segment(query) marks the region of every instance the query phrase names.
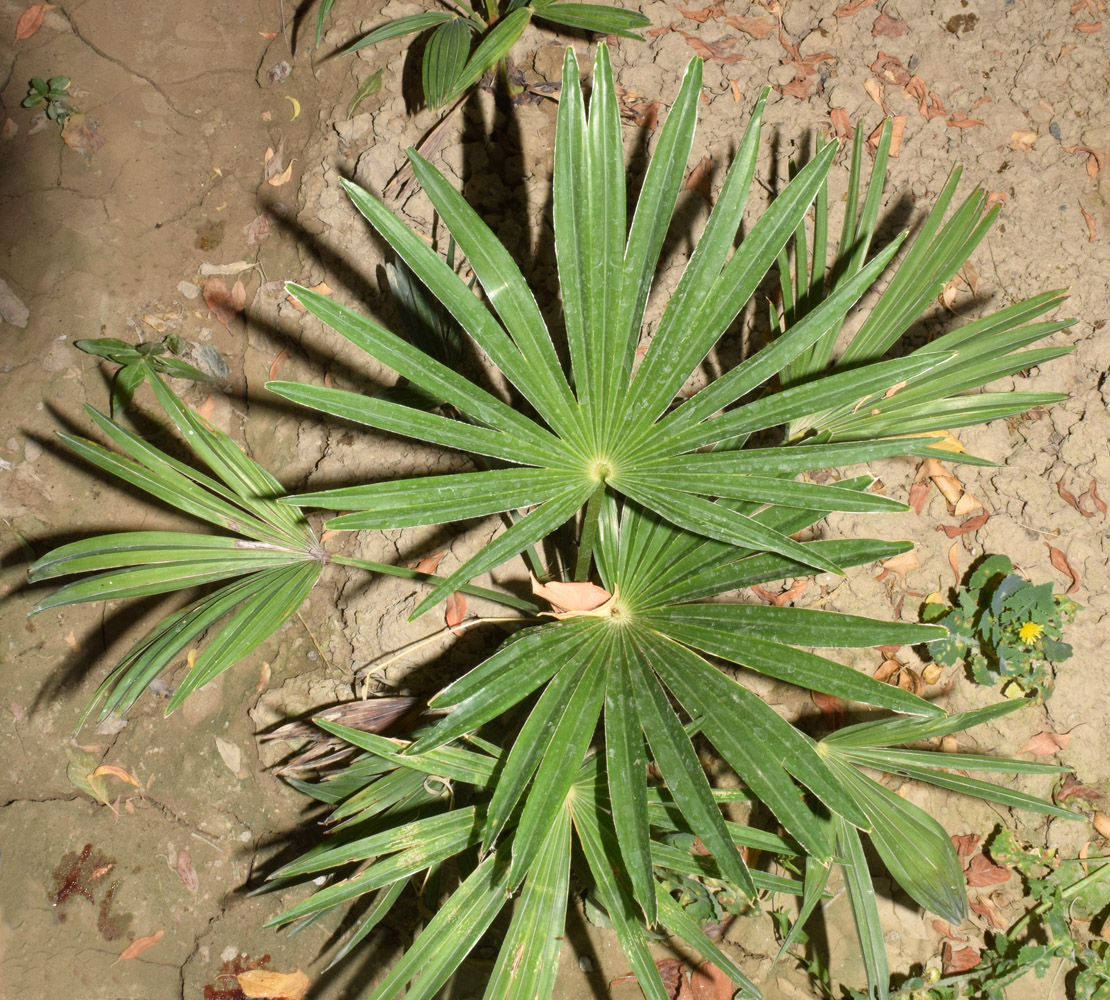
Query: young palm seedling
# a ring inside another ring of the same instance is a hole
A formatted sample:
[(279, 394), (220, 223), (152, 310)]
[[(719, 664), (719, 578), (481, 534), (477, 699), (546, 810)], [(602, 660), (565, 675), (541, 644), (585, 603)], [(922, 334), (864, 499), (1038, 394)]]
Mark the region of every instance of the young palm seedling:
[[(803, 239), (805, 214), (822, 193), (837, 148), (826, 144), (734, 246), (758, 154), (762, 98), (687, 267), (646, 344), (641, 343), (645, 304), (691, 150), (701, 66), (693, 61), (659, 139), (631, 219), (627, 218), (620, 125), (607, 52), (601, 46), (588, 118), (573, 54), (567, 54), (556, 138), (553, 213), (568, 363), (565, 367), (527, 284), (505, 249), (441, 175), (413, 151), (411, 167), (477, 278), (481, 298), (422, 240), (368, 193), (348, 183), (354, 203), (520, 396), (514, 407), (345, 306), (296, 285), (289, 290), (315, 315), (417, 387), (450, 404), (466, 421), (340, 390), (281, 382), (272, 391), (335, 416), (483, 457), (480, 471), (301, 494), (285, 502), (348, 512), (328, 523), (335, 529), (392, 529), (529, 509), (431, 591), (414, 612), (420, 616), (452, 590), (539, 543), (576, 518), (573, 580), (601, 597), (583, 607), (552, 586), (553, 621), (520, 630), (490, 658), (432, 700), (447, 716), (408, 745), (373, 741), (368, 774), (383, 761), (441, 778), (460, 741), (484, 739), (487, 797), (432, 860), (375, 861), (396, 817), (375, 817), (358, 852), (338, 847), (331, 860), (370, 862), (371, 878), (340, 883), (291, 916), (313, 912), (462, 852), (464, 878), (442, 912), (372, 996), (386, 1000), (422, 969), (408, 996), (431, 997), (513, 893), (522, 900), (486, 996), (518, 995), (520, 968), (545, 976), (564, 911), (547, 905), (563, 891), (572, 831), (642, 987), (652, 999), (666, 994), (646, 948), (644, 922), (679, 929), (659, 890), (651, 803), (660, 795), (710, 852), (717, 872), (750, 896), (758, 890), (696, 756), (690, 733), (699, 731), (780, 823), (807, 861), (807, 905), (834, 859), (845, 865), (873, 993), (886, 993), (885, 963), (859, 833), (867, 834), (898, 882), (922, 905), (955, 922), (966, 912), (960, 865), (939, 824), (857, 770), (872, 766), (1057, 815), (1063, 810), (982, 782), (947, 775), (948, 760), (892, 748), (972, 723), (812, 652), (812, 647), (895, 645), (939, 638), (932, 628), (801, 609), (754, 607), (721, 598), (740, 587), (815, 570), (838, 572), (901, 546), (867, 540), (799, 542), (793, 535), (830, 511), (890, 511), (902, 505), (868, 491), (868, 477), (823, 485), (795, 478), (810, 471), (905, 455), (933, 454), (938, 410), (974, 421), (979, 398), (956, 395), (995, 376), (953, 365), (961, 345), (973, 341), (977, 360), (1014, 350), (1013, 311), (989, 318), (996, 338), (964, 341), (882, 362), (873, 343), (832, 368), (812, 360), (899, 251), (901, 237), (866, 260), (881, 185), (874, 184), (828, 279), (808, 281), (805, 301), (779, 319), (776, 339), (685, 400), (680, 392), (793, 242)], [(816, 743), (773, 711), (718, 661), (902, 715), (858, 739)], [(977, 242), (981, 200), (972, 199), (934, 240), (936, 224), (917, 237), (883, 298), (896, 339), (954, 258), (958, 268)], [(1025, 772), (1027, 764), (969, 757), (960, 767)], [(989, 416), (1022, 411), (1029, 399), (991, 400)], [(1023, 318), (1045, 311), (1058, 299), (1044, 296), (1024, 304)], [(911, 387), (916, 406), (883, 420)], [(591, 794), (579, 782), (584, 759), (594, 768)], [(824, 245), (811, 273), (824, 275)], [(653, 759), (662, 787), (646, 778)]]

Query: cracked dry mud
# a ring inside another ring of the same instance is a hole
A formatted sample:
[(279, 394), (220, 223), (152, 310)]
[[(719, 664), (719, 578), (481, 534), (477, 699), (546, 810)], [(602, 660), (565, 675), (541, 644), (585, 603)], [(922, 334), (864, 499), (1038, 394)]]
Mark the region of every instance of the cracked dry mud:
[[(458, 457), (352, 428), (324, 425), (265, 396), (262, 383), (278, 370), (282, 377), (363, 386), (390, 378), (285, 303), (278, 279), (327, 284), (387, 322), (393, 318), (380, 282), (383, 251), (345, 201), (337, 180), (345, 174), (379, 192), (434, 117), (409, 113), (401, 88), (402, 43), (314, 64), (309, 47), (289, 53), (276, 0), (138, 5), (117, 0), (63, 0), (35, 34), (0, 53), (2, 280), (30, 314), (24, 326), (0, 323), (0, 528), (3, 532), (0, 696), (0, 997), (230, 997), (221, 969), (269, 954), (271, 967), (319, 977), (331, 925), (288, 938), (261, 929), (281, 900), (244, 896), (243, 887), (276, 856), (290, 855), (305, 803), (264, 769), (278, 752), (253, 737), (277, 720), (349, 697), (355, 669), (435, 627), (405, 622), (416, 591), (403, 583), (352, 578), (332, 567), (300, 616), (259, 652), (164, 719), (158, 693), (144, 697), (121, 728), (85, 726), (76, 743), (138, 777), (143, 792), (109, 778), (116, 812), (78, 792), (67, 776), (67, 746), (80, 710), (100, 678), (154, 613), (153, 605), (68, 608), (25, 620), (38, 593), (24, 587), (26, 559), (63, 540), (102, 530), (174, 525), (173, 516), (78, 466), (52, 440), (59, 426), (86, 430), (81, 404), (107, 405), (103, 369), (71, 346), (74, 339), (103, 336), (150, 340), (171, 332), (217, 351), (231, 368), (226, 393), (213, 393), (210, 415), (292, 488), (406, 471), (422, 475), (460, 467)], [(865, 86), (882, 51), (919, 76), (949, 113), (927, 117), (891, 77), (878, 96), (907, 121), (884, 204), (895, 226), (919, 220), (954, 161), (965, 165), (965, 181), (1005, 194), (1005, 216), (974, 257), (978, 289), (959, 288), (952, 308), (974, 312), (1052, 287), (1070, 287), (1074, 352), (1021, 381), (1069, 396), (1049, 412), (962, 433), (968, 449), (1002, 464), (959, 471), (991, 516), (979, 530), (950, 541), (939, 526), (956, 523), (934, 491), (920, 516), (838, 517), (827, 531), (915, 539), (921, 566), (902, 577), (863, 566), (824, 597), (825, 607), (912, 619), (920, 596), (952, 585), (951, 546), (962, 569), (981, 551), (1005, 552), (1032, 579), (1069, 583), (1050, 563), (1048, 544), (1063, 552), (1081, 581), (1073, 596), (1085, 607), (1067, 636), (1075, 646), (1051, 702), (960, 738), (963, 748), (1007, 754), (1041, 729), (1074, 735), (1059, 757), (1084, 783), (1110, 795), (1109, 683), (1103, 657), (1110, 619), (1106, 518), (1088, 500), (1084, 514), (1067, 503), (1056, 484), (1079, 496), (1092, 480), (1110, 497), (1108, 334), (1110, 167), (1090, 176), (1083, 150), (1110, 148), (1105, 5), (974, 0), (885, 3), (884, 13), (905, 22), (900, 34), (875, 36), (878, 4), (838, 18), (834, 2), (726, 0), (724, 14), (781, 20), (782, 37), (805, 57), (828, 53), (801, 82), (776, 29), (758, 40), (713, 17), (692, 21), (667, 2), (643, 4), (655, 27), (678, 29), (613, 47), (618, 84), (647, 101), (670, 99), (696, 39), (739, 61), (709, 60), (695, 158), (709, 157), (717, 185), (760, 87), (772, 83), (761, 175), (769, 181), (839, 107), (870, 132), (882, 114)], [(553, 291), (547, 200), (555, 105), (539, 98), (505, 118), (480, 92), (437, 158), (534, 274), (540, 300)], [(957, 835), (1011, 823), (1031, 842), (1108, 849), (1086, 824), (1047, 823), (911, 786), (905, 790)], [(637, 996), (635, 984), (607, 985), (628, 970), (613, 939), (577, 918), (562, 959), (559, 996)], [(493, 522), (333, 541), (372, 560), (411, 560), (442, 550), (449, 567), (496, 530)], [(83, 155), (19, 106), (30, 76), (69, 75), (73, 104), (87, 115), (104, 144)], [(770, 998), (814, 995), (796, 969), (768, 970), (775, 947), (768, 918), (736, 920), (726, 938)], [(389, 670), (377, 687), (424, 694), (473, 661), (493, 637), (472, 633)], [(878, 881), (893, 969), (936, 958), (942, 942), (931, 921)], [(248, 260), (246, 314), (223, 326), (196, 293), (204, 267)], [(337, 997), (377, 976), (405, 939), (386, 927), (375, 951), (318, 982), (316, 996)], [(828, 946), (833, 977), (862, 982), (843, 897), (828, 905)], [(527, 82), (557, 79), (562, 47), (550, 32), (530, 28), (516, 51)], [(378, 21), (418, 10), (406, 0), (374, 5), (337, 3), (329, 46)], [(90, 844), (113, 865), (55, 907), (55, 869)], [(993, 697), (950, 670), (932, 692), (956, 710)], [(383, 90), (345, 121), (350, 94), (378, 66), (387, 67)], [(905, 498), (915, 469), (897, 460), (876, 468), (889, 495)], [(804, 695), (766, 684), (762, 693), (789, 715), (814, 711)], [(1012, 986), (1011, 997), (1064, 997), (1062, 976)], [(432, 233), (431, 209), (418, 191), (397, 202), (412, 224)], [(263, 172), (266, 148), (280, 149), (292, 179), (274, 187)], [(675, 236), (658, 284), (665, 292), (690, 244)], [(0, 0), (0, 36), (10, 41), (25, 3)], [(682, 220), (696, 233), (708, 206), (693, 192), (682, 202)], [(107, 941), (97, 918), (109, 885), (117, 936)], [(116, 962), (128, 941), (165, 933), (137, 957)], [(652, 136), (627, 126), (629, 153)], [(479, 950), (466, 969), (480, 977), (489, 956)], [(1029, 149), (1012, 139), (1017, 131), (1037, 134)], [(952, 320), (939, 305), (929, 331)], [(181, 387), (195, 406), (209, 393)], [(822, 599), (812, 584), (798, 602)]]

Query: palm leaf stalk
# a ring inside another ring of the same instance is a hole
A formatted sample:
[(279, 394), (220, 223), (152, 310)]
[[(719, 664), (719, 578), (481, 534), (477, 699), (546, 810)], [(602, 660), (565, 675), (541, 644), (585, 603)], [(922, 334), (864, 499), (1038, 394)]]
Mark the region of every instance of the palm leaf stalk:
[[(468, 822), (465, 848), (478, 851), (482, 899), (521, 889), (547, 862), (566, 809), (633, 968), (649, 998), (664, 1000), (663, 986), (642, 945), (642, 927), (671, 919), (656, 887), (648, 763), (653, 760), (680, 821), (700, 838), (720, 875), (753, 897), (758, 877), (743, 861), (690, 741), (698, 730), (805, 854), (810, 879), (846, 857), (874, 989), (882, 994), (860, 835), (869, 836), (900, 885), (922, 905), (958, 922), (967, 907), (947, 837), (937, 824), (859, 771), (877, 760), (812, 741), (741, 684), (744, 670), (899, 714), (907, 728), (946, 725), (941, 709), (820, 655), (814, 649), (924, 642), (936, 633), (927, 627), (803, 609), (752, 607), (725, 596), (753, 583), (856, 565), (903, 550), (904, 544), (866, 540), (798, 542), (795, 534), (831, 511), (891, 511), (905, 507), (871, 491), (868, 476), (822, 485), (796, 477), (807, 472), (907, 455), (938, 455), (936, 414), (921, 401), (995, 415), (1023, 410), (1026, 398), (978, 410), (959, 358), (970, 341), (976, 359), (1010, 351), (1033, 335), (1006, 332), (1057, 302), (1051, 294), (998, 314), (940, 348), (886, 361), (876, 338), (829, 369), (830, 346), (852, 309), (894, 261), (902, 236), (868, 258), (881, 185), (873, 184), (826, 281), (821, 248), (822, 288), (806, 275), (803, 295), (787, 298), (772, 342), (687, 398), (682, 390), (776, 265), (804, 240), (806, 213), (827, 214), (826, 180), (837, 146), (825, 144), (734, 245), (757, 163), (763, 94), (695, 250), (646, 344), (644, 310), (691, 150), (701, 78), (700, 62), (690, 64), (628, 219), (620, 123), (606, 48), (599, 46), (588, 117), (573, 52), (566, 57), (556, 136), (553, 213), (567, 358), (565, 367), (529, 286), (503, 246), (439, 172), (411, 150), (411, 167), (477, 278), (480, 297), (428, 245), (366, 191), (347, 183), (351, 200), (517, 394), (512, 406), (353, 310), (297, 285), (288, 289), (309, 311), (413, 385), (450, 404), (465, 422), (332, 388), (271, 382), (278, 395), (345, 419), (481, 456), (482, 470), (301, 494), (284, 502), (347, 511), (328, 526), (351, 530), (406, 527), (529, 510), (453, 572), (416, 607), (421, 615), (446, 593), (543, 540), (578, 515), (576, 581), (595, 579), (610, 596), (599, 608), (519, 631), (487, 660), (432, 700), (449, 714), (395, 757), (407, 767), (442, 775), (438, 754), (486, 730), (504, 745), (485, 805)], [(887, 338), (954, 264), (960, 267), (980, 237), (982, 202), (973, 198), (939, 234), (920, 232), (883, 294), (898, 318), (882, 328)], [(595, 751), (605, 819), (579, 819), (580, 765)], [(419, 944), (458, 957), (476, 941), (447, 922), (427, 928)], [(986, 790), (903, 756), (899, 769), (973, 795)], [(372, 1000), (393, 996), (420, 964), (413, 962), (380, 986)], [(540, 933), (512, 962), (542, 964)], [(917, 405), (884, 423), (910, 385)], [(527, 716), (506, 728), (505, 715), (527, 700)], [(435, 977), (420, 977), (414, 996), (430, 995)], [(500, 973), (488, 996), (509, 995)], [(1013, 804), (1050, 810), (1027, 795)], [(977, 367), (983, 382), (998, 368)], [(1040, 325), (1041, 336), (1065, 324)]]
[[(139, 640), (99, 685), (77, 726), (100, 704), (100, 717), (125, 713), (151, 682), (210, 631), (212, 635), (165, 707), (168, 715), (189, 695), (253, 651), (296, 613), (329, 561), (366, 571), (435, 583), (438, 578), (409, 569), (325, 552), (300, 511), (276, 501), (285, 488), (226, 436), (182, 403), (145, 360), (139, 361), (162, 409), (211, 476), (168, 455), (89, 406), (86, 414), (117, 450), (69, 433), (59, 437), (76, 455), (181, 512), (218, 528), (219, 535), (171, 531), (134, 531), (97, 536), (58, 547), (35, 562), (28, 571), (32, 583), (80, 574), (82, 579), (69, 582), (37, 604), (31, 614), (78, 603), (146, 597), (188, 590), (217, 582), (220, 586), (163, 619)], [(469, 592), (523, 611), (535, 610), (530, 603), (483, 588), (468, 588)]]

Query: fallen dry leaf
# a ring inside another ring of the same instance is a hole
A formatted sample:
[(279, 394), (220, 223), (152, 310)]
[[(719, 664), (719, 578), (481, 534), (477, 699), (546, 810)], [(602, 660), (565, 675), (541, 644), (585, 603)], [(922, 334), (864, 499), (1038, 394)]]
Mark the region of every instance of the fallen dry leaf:
[(183, 849), (178, 852), (176, 859), (175, 869), (183, 885), (194, 895), (199, 891), (199, 878), (188, 851)]
[(1107, 165), (1109, 155), (1107, 150), (1098, 149), (1083, 145), (1064, 146), (1065, 151), (1073, 153), (1079, 152), (1087, 154), (1086, 169), (1089, 176), (1093, 178)]
[(969, 887), (980, 887), (997, 884), (1009, 881), (1011, 877), (1010, 871), (1006, 868), (996, 865), (981, 853), (977, 853), (965, 867), (966, 880)]
[(950, 838), (957, 852), (962, 864), (966, 864), (966, 862), (975, 852), (981, 839), (980, 835), (972, 834), (964, 835), (951, 835)]
[(1085, 517), (1089, 518), (1094, 516), (1094, 512), (1090, 512), (1083, 510), (1078, 499), (1063, 485), (1065, 481), (1066, 477), (1062, 476), (1056, 485), (1059, 496), (1073, 508)]
[(696, 10), (688, 10), (676, 2), (675, 7), (684, 18), (696, 21), (700, 23), (704, 23), (711, 18), (716, 19), (724, 14), (724, 3), (715, 3), (703, 8)]
[(195, 410), (205, 421), (210, 421), (215, 409), (215, 400), (213, 396), (209, 395)]
[(988, 211), (997, 205), (1002, 205), (1008, 199), (1008, 193), (994, 190), (986, 190), (986, 198), (984, 202), (984, 211)]
[(932, 685), (937, 684), (940, 680), (944, 669), (939, 665), (935, 663), (930, 663), (923, 668), (921, 675), (924, 682), (928, 685)]
[(465, 595), (460, 592), (454, 592), (446, 599), (445, 624), (455, 635), (461, 635), (459, 628), (465, 618), (467, 605)]
[(209, 277), (202, 287), (202, 295), (205, 303), (223, 326), (229, 326), (237, 314), (244, 310), (246, 297), (245, 287), (240, 280), (236, 281), (230, 291), (225, 282), (220, 277)]
[(1079, 498), (1081, 502), (1085, 499), (1089, 497), (1096, 508), (1103, 516), (1106, 516), (1108, 509), (1107, 503), (1098, 495), (1096, 480), (1092, 478), (1088, 488)]
[(875, 60), (870, 67), (871, 71), (882, 81), (900, 86), (906, 85), (911, 80), (911, 74), (897, 57), (880, 50)]
[(1011, 923), (1002, 914), (991, 897), (981, 897), (975, 900), (969, 901), (969, 908), (986, 921), (994, 930), (1005, 930)]
[(1040, 135), (1034, 130), (1024, 130), (1020, 129), (1014, 131), (1011, 135), (1009, 142), (1009, 149), (1016, 151), (1026, 151), (1032, 149)]
[(425, 557), (415, 564), (413, 568), (416, 572), (430, 574), (434, 574), (440, 562), (445, 555), (445, 551), (441, 551), (430, 556)]
[(290, 351), (289, 348), (283, 348), (281, 352), (276, 356), (272, 362), (268, 373), (270, 381), (274, 381), (277, 376), (278, 370), (282, 361), (289, 356)]
[(70, 115), (62, 129), (62, 137), (64, 142), (74, 150), (86, 156), (94, 154), (104, 146), (106, 139), (97, 131), (96, 124), (83, 113), (77, 112)]
[(1083, 208), (1082, 204), (1080, 204), (1080, 210), (1088, 231), (1088, 242), (1094, 242), (1097, 237), (1097, 231), (1096, 222), (1094, 216)]
[(226, 767), (236, 776), (239, 774), (241, 763), (241, 750), (237, 745), (220, 737), (214, 737), (218, 752)]
[(0, 140), (9, 141), (18, 133), (19, 126), (11, 117), (7, 117), (4, 121), (2, 128), (0, 128)]
[(955, 504), (952, 511), (953, 515), (959, 517), (964, 517), (974, 510), (982, 510), (982, 504), (978, 499), (969, 493), (965, 492)]
[(1071, 733), (1055, 733), (1043, 731), (1030, 738), (1027, 742), (1018, 752), (1023, 753), (1029, 753), (1040, 756), (1050, 756), (1067, 747), (1071, 737)]
[(917, 515), (921, 514), (927, 500), (930, 485), (929, 481), (923, 480), (919, 480), (911, 485), (908, 495), (907, 502)]
[(711, 181), (712, 177), (712, 161), (709, 156), (705, 156), (689, 170), (683, 185), (684, 190), (697, 191), (708, 203), (713, 204)]
[(741, 41), (737, 37), (724, 37), (712, 42), (704, 41), (694, 34), (674, 29), (685, 38), (687, 42), (697, 55), (706, 60), (715, 60), (724, 64), (732, 64), (749, 58), (740, 53), (734, 53), (730, 51)]
[(1049, 551), (1051, 564), (1058, 570), (1071, 578), (1071, 584), (1066, 593), (1071, 594), (1080, 587), (1080, 579), (1078, 574), (1070, 564), (1062, 551), (1047, 543), (1045, 543)]
[(965, 114), (957, 112), (951, 115), (945, 120), (948, 127), (957, 128), (968, 128), (985, 125), (985, 121), (977, 118), (972, 118)]
[(872, 26), (872, 35), (876, 37), (897, 37), (905, 33), (907, 26), (905, 21), (891, 16), (883, 12), (878, 15)]
[(57, 5), (41, 3), (31, 5), (22, 13), (17, 22), (15, 36), (16, 40), (24, 40), (32, 36), (42, 25), (45, 13), (48, 9), (52, 9)]
[(1110, 840), (1110, 816), (1103, 812), (1097, 811), (1092, 819), (1092, 825), (1098, 834), (1105, 839)]
[(1102, 22), (1078, 22), (1072, 26), (1076, 30), (1083, 33), (1093, 33), (1099, 31), (1102, 26)]
[(980, 958), (979, 952), (969, 945), (957, 950), (949, 943), (945, 942), (942, 953), (943, 975), (954, 975), (968, 971), (978, 965)]
[(936, 531), (942, 531), (950, 538), (960, 537), (974, 531), (983, 526), (991, 515), (985, 512), (966, 519), (959, 526), (949, 525), (942, 525), (937, 527)]
[(730, 80), (730, 87), (734, 102), (739, 104), (742, 99), (742, 91), (737, 80)]
[(690, 971), (690, 988), (694, 1000), (731, 1000), (735, 991), (735, 986), (729, 976), (713, 962), (707, 961)]
[[(891, 138), (889, 156), (895, 159), (899, 154), (900, 148), (904, 133), (906, 120), (906, 115), (894, 115), (891, 119)], [(868, 144), (873, 150), (877, 149), (884, 124), (880, 123), (868, 138)]]
[(272, 668), (268, 661), (264, 660), (261, 663), (258, 681), (256, 685), (256, 692), (260, 693), (266, 688), (270, 681)]
[(775, 23), (768, 19), (757, 17), (731, 16), (723, 19), (724, 23), (745, 33), (757, 40), (766, 39), (775, 29)]
[(948, 561), (958, 584), (961, 578), (961, 573), (959, 567), (959, 553), (960, 543), (954, 541), (948, 552)]
[(868, 77), (864, 82), (863, 86), (868, 95), (880, 108), (883, 112), (884, 117), (889, 116), (889, 110), (886, 104), (883, 84), (879, 80), (874, 77)]
[(841, 728), (845, 722), (847, 703), (835, 696), (812, 690), (810, 694), (815, 704), (824, 718), (827, 726), (831, 731)]
[(133, 959), (150, 947), (158, 943), (164, 935), (164, 931), (160, 929), (153, 934), (145, 937), (138, 938), (133, 941), (121, 952), (116, 960), (116, 963)]
[(947, 470), (939, 460), (933, 459), (928, 459), (920, 466), (917, 474), (918, 478), (929, 477), (943, 495), (947, 503), (954, 505), (960, 499), (964, 492), (962, 484), (952, 473)]
[(131, 774), (124, 769), (114, 765), (100, 765), (89, 776), (90, 780), (104, 776), (110, 776), (115, 777), (140, 789), (142, 788), (141, 783)]
[(800, 76), (795, 78), (788, 83), (777, 88), (781, 94), (803, 100), (808, 98), (814, 90), (814, 82), (812, 78)]
[(1059, 789), (1053, 795), (1053, 801), (1059, 804), (1074, 798), (1093, 802), (1102, 798), (1102, 794), (1095, 789), (1081, 783), (1071, 774), (1067, 774)]
[(831, 108), (829, 114), (832, 131), (835, 137), (843, 139), (848, 139), (852, 137), (853, 132), (849, 115), (846, 109), (842, 107)]
[(883, 569), (903, 577), (908, 573), (919, 568), (921, 564), (915, 549), (901, 553), (880, 563)]
[(558, 613), (576, 612), (581, 613), (591, 612), (603, 607), (606, 603), (612, 600), (612, 595), (603, 588), (589, 582), (570, 582), (552, 581), (543, 585), (532, 575), (532, 591), (534, 595), (547, 600)]
[(846, 3), (835, 9), (833, 13), (836, 18), (843, 18), (853, 16), (861, 10), (872, 5), (876, 0), (851, 0), (851, 2)]
[(300, 969), (288, 974), (262, 969), (256, 969), (237, 974), (235, 977), (243, 994), (251, 1000), (303, 1000), (311, 981)]
[(247, 246), (249, 250), (256, 250), (269, 233), (272, 225), (270, 212), (263, 211), (249, 225), (246, 230)]

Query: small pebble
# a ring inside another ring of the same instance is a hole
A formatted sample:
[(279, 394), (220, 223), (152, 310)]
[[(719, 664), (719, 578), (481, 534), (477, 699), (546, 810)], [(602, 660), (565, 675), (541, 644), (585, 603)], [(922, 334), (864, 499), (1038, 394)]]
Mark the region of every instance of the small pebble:
[(1059, 141), (1062, 139), (1062, 131), (1058, 122), (1054, 121), (1049, 124), (1049, 130), (1052, 137)]
[(33, 440), (27, 440), (24, 445), (24, 457), (29, 463), (34, 463), (42, 456), (43, 450), (39, 444)]
[(594, 966), (592, 960), (586, 955), (581, 955), (578, 959), (578, 965), (581, 971), (588, 973), (594, 972)]

